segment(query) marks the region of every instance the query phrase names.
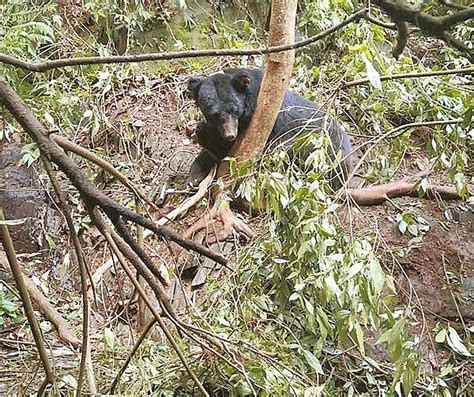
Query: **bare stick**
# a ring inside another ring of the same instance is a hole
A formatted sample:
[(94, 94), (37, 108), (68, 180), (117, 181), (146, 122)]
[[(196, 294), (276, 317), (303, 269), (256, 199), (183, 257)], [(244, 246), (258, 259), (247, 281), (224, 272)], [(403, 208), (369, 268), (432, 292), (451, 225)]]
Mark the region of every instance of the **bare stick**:
[[(467, 68), (447, 70), (431, 71), (427, 72), (413, 73), (408, 73), (388, 75), (380, 76), (381, 81), (411, 78), (429, 77), (433, 76), (457, 74), (461, 75), (474, 73), (474, 67), (467, 67)], [(364, 79), (355, 80), (351, 82), (344, 83), (340, 88), (343, 89), (362, 84), (368, 83), (370, 79), (366, 78), (362, 78)]]
[(114, 394), (116, 388), (120, 380), (120, 379), (127, 367), (134, 355), (139, 348), (149, 332), (156, 323), (156, 318), (153, 318), (143, 329), (138, 339), (135, 343), (127, 358), (120, 369), (110, 387), (107, 394)]
[[(157, 224), (162, 226), (170, 222), (186, 212), (202, 199), (206, 194), (210, 185), (212, 182), (216, 173), (216, 167), (213, 168), (202, 182), (201, 181), (198, 187), (198, 191), (192, 196), (187, 199), (176, 208), (156, 221)], [(92, 277), (95, 286), (99, 282), (105, 272), (112, 267), (115, 258), (111, 257), (102, 265), (94, 273)], [(164, 281), (164, 285), (169, 285), (170, 281), (163, 272), (160, 272), (161, 276), (159, 278)], [(153, 234), (150, 230), (145, 230), (143, 236), (145, 240), (148, 237)], [(187, 239), (191, 238), (192, 234), (187, 233), (182, 236)], [(175, 251), (176, 256), (181, 250), (181, 248)]]
[[(376, 205), (392, 198), (405, 196), (418, 195), (417, 189), (419, 185), (419, 180), (429, 174), (430, 170), (425, 170), (415, 175), (406, 177), (395, 181), (380, 185), (354, 189), (348, 189), (347, 192), (356, 203), (361, 206), (367, 206)], [(439, 197), (446, 200), (457, 199), (461, 199), (454, 186), (449, 186), (429, 185), (425, 191), (426, 197), (431, 198)], [(474, 186), (469, 186), (468, 191), (474, 191)]]
[(423, 126), (430, 126), (441, 125), (458, 124), (463, 122), (463, 119), (455, 119), (451, 120), (444, 120), (436, 121), (418, 122), (410, 123), (399, 126), (379, 136), (372, 140), (370, 140), (359, 146), (359, 148), (367, 145), (373, 143), (364, 153), (359, 160), (359, 161), (350, 174), (345, 182), (344, 187), (347, 187), (348, 182), (352, 179), (370, 153), (381, 141), (390, 137), (392, 138), (398, 135), (402, 131), (408, 128), (411, 128)]
[[(108, 226), (96, 208), (93, 212), (93, 214), (95, 221), (114, 253), (122, 267), (134, 285), (139, 294), (150, 310), (162, 329), (165, 335), (180, 359), (187, 371), (205, 397), (210, 395), (208, 394), (197, 377), (189, 366), (186, 359), (154, 305), (150, 301), (146, 295), (146, 293), (128, 266), (126, 262), (125, 258), (122, 254), (121, 250), (116, 243), (116, 238), (118, 237), (114, 231)], [(157, 295), (158, 300), (163, 304), (163, 300)], [(148, 281), (147, 277), (144, 278)]]
[(49, 134), (50, 138), (65, 150), (72, 152), (88, 160), (97, 165), (115, 177), (135, 195), (157, 210), (159, 210), (154, 203), (131, 181), (127, 177), (108, 162), (94, 153), (80, 146), (57, 134)]
[(48, 356), (41, 331), (33, 310), (33, 308), (23, 276), (20, 266), (17, 260), (16, 253), (13, 246), (13, 243), (6, 225), (3, 221), (5, 220), (2, 208), (0, 206), (0, 234), (2, 238), (2, 242), (12, 273), (14, 279), (17, 286), (22, 303), (36, 344), (46, 376), (45, 382), (43, 384), (45, 388), (49, 384), (55, 384), (55, 379), (54, 374)]
[[(42, 161), (58, 200), (58, 205), (66, 221), (79, 265), (80, 273), (82, 300), (83, 308), (82, 331), (82, 346), (76, 396), (81, 396), (84, 376), (88, 367), (87, 362), (91, 362), (90, 353), (89, 335), (90, 321), (90, 307), (87, 292), (87, 272), (85, 260), (83, 252), (75, 227), (66, 198), (55, 176), (51, 164), (47, 158), (42, 157)], [(93, 373), (88, 376), (89, 381), (89, 386), (91, 394), (97, 394), (97, 389)]]
[(48, 70), (70, 66), (98, 64), (133, 63), (140, 62), (204, 57), (227, 56), (261, 55), (287, 51), (292, 50), (306, 46), (320, 40), (344, 27), (349, 24), (365, 16), (367, 10), (364, 9), (355, 13), (340, 23), (318, 34), (296, 43), (272, 46), (267, 48), (251, 49), (222, 49), (196, 50), (172, 52), (152, 53), (145, 54), (103, 57), (98, 56), (94, 57), (81, 57), (69, 59), (60, 59), (48, 61), (41, 63), (32, 63), (20, 60), (11, 56), (0, 54), (0, 63), (11, 65), (33, 72), (44, 72)]
[[(34, 283), (22, 272), (23, 279), (31, 299), (34, 303), (43, 313), (48, 320), (53, 324), (57, 331), (59, 337), (64, 343), (72, 345), (74, 347), (80, 347), (81, 342), (75, 335), (70, 326), (57, 310), (51, 304)], [(4, 267), (11, 275), (11, 270), (4, 252), (0, 252), (0, 266)]]

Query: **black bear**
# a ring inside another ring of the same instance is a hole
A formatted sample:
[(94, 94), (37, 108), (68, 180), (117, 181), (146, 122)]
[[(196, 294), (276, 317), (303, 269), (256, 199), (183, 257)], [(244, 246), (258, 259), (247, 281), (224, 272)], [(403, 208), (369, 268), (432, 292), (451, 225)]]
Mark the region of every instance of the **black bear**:
[[(248, 69), (232, 68), (206, 77), (198, 76), (191, 79), (188, 84), (189, 95), (195, 99), (197, 105), (204, 114), (205, 120), (198, 125), (196, 132), (197, 139), (203, 149), (191, 166), (188, 182), (192, 184), (200, 182), (209, 172), (212, 166), (224, 158), (229, 152), (237, 136), (246, 130), (255, 110), (259, 90), (263, 75), (262, 71), (258, 69)], [(291, 141), (293, 137), (304, 129), (321, 129), (323, 125), (327, 126), (334, 152), (341, 150), (345, 160), (341, 163), (342, 174), (338, 173), (337, 181), (331, 185), (336, 188), (341, 186), (341, 178), (347, 177), (351, 147), (350, 139), (344, 131), (342, 127), (333, 120), (316, 104), (295, 93), (286, 90), (281, 109), (267, 143), (267, 148), (271, 149), (283, 142)]]

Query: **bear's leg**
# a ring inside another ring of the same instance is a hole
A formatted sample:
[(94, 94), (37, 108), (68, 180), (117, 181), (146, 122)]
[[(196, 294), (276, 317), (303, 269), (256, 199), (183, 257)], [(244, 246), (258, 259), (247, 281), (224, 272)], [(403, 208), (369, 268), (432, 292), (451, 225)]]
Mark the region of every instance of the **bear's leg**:
[(192, 186), (196, 186), (208, 175), (212, 168), (216, 163), (214, 158), (206, 149), (202, 149), (198, 156), (191, 165), (189, 175), (186, 182), (187, 184)]

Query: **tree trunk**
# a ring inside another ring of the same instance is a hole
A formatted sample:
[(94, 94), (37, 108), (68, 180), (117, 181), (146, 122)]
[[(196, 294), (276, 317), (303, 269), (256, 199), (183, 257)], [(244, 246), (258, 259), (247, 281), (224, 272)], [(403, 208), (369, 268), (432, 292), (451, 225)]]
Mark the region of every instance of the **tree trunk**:
[[(230, 155), (242, 160), (256, 159), (262, 152), (271, 132), (282, 104), (283, 98), (288, 85), (294, 60), (294, 50), (284, 52), (269, 54), (268, 59), (268, 64), (265, 70), (259, 93), (255, 112), (246, 131), (233, 147)], [(270, 30), (269, 35), (269, 46), (285, 45), (294, 43), (297, 0), (273, 0), (271, 6)]]
[[(255, 112), (247, 129), (234, 145), (229, 155), (235, 157), (239, 160), (255, 160), (262, 152), (273, 128), (283, 101), (284, 94), (288, 86), (294, 59), (294, 50), (284, 52), (268, 54), (268, 64), (265, 70), (261, 84)], [(285, 45), (294, 43), (297, 0), (273, 0), (271, 6), (269, 41), (268, 46)], [(198, 222), (196, 231), (207, 226), (219, 218), (223, 225), (223, 230), (216, 236), (218, 240), (224, 240), (236, 234), (242, 233), (248, 237), (254, 237), (255, 233), (241, 220), (234, 216), (223, 193), (217, 185), (212, 193), (215, 203), (211, 211)], [(228, 162), (221, 162), (218, 171), (218, 178), (229, 174)]]

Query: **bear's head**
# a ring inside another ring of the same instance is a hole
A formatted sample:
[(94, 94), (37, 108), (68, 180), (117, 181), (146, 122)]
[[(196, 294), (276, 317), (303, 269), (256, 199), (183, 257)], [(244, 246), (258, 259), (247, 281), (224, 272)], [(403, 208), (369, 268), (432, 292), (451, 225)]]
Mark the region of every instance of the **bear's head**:
[(190, 79), (188, 83), (188, 91), (190, 96), (195, 99), (197, 105), (203, 113), (206, 121), (216, 128), (221, 138), (227, 142), (233, 142), (241, 131), (243, 127), (242, 122), (247, 116), (247, 99), (252, 81), (252, 75), (249, 70), (241, 69), (228, 69), (223, 72), (214, 74), (208, 77), (197, 76)]

